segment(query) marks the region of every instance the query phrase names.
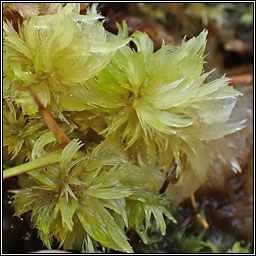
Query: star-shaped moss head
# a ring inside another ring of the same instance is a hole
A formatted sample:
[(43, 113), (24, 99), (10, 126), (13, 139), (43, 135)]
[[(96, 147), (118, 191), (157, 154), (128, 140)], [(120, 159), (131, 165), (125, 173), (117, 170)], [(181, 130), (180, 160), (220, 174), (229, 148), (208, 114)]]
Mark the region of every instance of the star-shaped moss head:
[(216, 80), (205, 82), (211, 72), (207, 73), (203, 70), (207, 31), (203, 30), (198, 36), (182, 42), (181, 46), (164, 45), (157, 51), (153, 53), (153, 43), (147, 34), (137, 31), (131, 36), (135, 49), (125, 46), (118, 50), (113, 59), (99, 75), (96, 80), (88, 84), (88, 91), (85, 97), (88, 105), (98, 113), (104, 116), (107, 126), (101, 133), (107, 137), (120, 135), (127, 149), (142, 151), (146, 147), (148, 153), (156, 146), (156, 157), (153, 152), (149, 158), (164, 162), (163, 155), (168, 152), (168, 161), (160, 165), (167, 170), (174, 159), (180, 159), (182, 154), (190, 155), (197, 150), (197, 146), (202, 142), (219, 138), (234, 132), (242, 127), (242, 122), (230, 123), (228, 120), (238, 96), (242, 94), (227, 84), (230, 79), (224, 76)]
[(44, 105), (48, 105), (53, 100), (57, 101), (61, 106), (61, 101), (67, 97), (72, 98), (72, 92), (83, 82), (95, 76), (106, 66), (113, 56), (116, 50), (126, 44), (130, 40), (126, 38), (120, 41), (118, 37), (106, 32), (102, 24), (99, 20), (104, 17), (96, 13), (96, 5), (92, 5), (91, 9), (88, 9), (86, 15), (80, 15), (80, 4), (76, 3), (70, 3), (63, 7), (60, 3), (55, 14), (39, 16), (35, 15), (29, 20), (24, 21), (17, 33), (10, 22), (4, 22), (3, 30), (4, 30), (3, 64), (4, 68), (4, 96), (10, 96), (18, 104), (22, 107), (24, 113), (33, 114), (37, 111), (37, 109), (27, 90), (26, 86), (33, 86), (33, 88)]

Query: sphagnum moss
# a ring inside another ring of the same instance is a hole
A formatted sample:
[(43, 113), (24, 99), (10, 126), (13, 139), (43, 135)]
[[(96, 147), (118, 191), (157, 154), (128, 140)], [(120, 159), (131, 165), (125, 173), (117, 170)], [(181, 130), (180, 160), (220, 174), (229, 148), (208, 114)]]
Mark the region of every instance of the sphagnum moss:
[(228, 134), (234, 133), (244, 127), (245, 120), (230, 123), (229, 119), (238, 97), (242, 95), (239, 91), (228, 85), (229, 79), (225, 76), (210, 82), (205, 81), (210, 73), (205, 73), (203, 69), (207, 31), (203, 30), (199, 36), (183, 42), (181, 46), (164, 45), (157, 51), (153, 53), (153, 43), (147, 34), (137, 31), (131, 36), (137, 50), (125, 46), (119, 49), (111, 61), (95, 80), (89, 82), (88, 92), (85, 96), (88, 105), (93, 108), (98, 115), (105, 116), (106, 128), (100, 132), (105, 138), (120, 137), (130, 157), (134, 159), (140, 164), (151, 165), (167, 174), (175, 161), (179, 161), (176, 172), (178, 182), (173, 186), (168, 187), (167, 195), (173, 203), (177, 203), (184, 199), (184, 196), (193, 193), (206, 179), (209, 171), (210, 161), (206, 148), (206, 142), (218, 139)]
[(96, 13), (95, 4), (88, 10), (87, 15), (79, 15), (79, 4), (67, 4), (64, 8), (60, 7), (59, 11), (55, 14), (40, 16), (34, 16), (28, 21), (24, 21), (17, 34), (10, 22), (4, 22), (4, 45), (3, 49), (4, 53), (3, 63), (4, 69), (4, 97), (11, 97), (19, 107), (20, 105), (24, 113), (31, 115), (37, 112), (37, 108), (30, 96), (26, 87), (32, 86), (43, 104), (46, 106), (50, 105), (52, 101), (57, 101), (59, 107), (63, 106), (67, 110), (81, 110), (82, 106), (75, 108), (80, 99), (74, 99), (73, 105), (64, 101), (72, 101), (72, 92), (81, 87), (81, 83), (95, 76), (106, 66), (113, 56), (116, 50), (127, 43), (130, 39), (119, 40), (118, 36), (108, 34), (104, 29), (102, 23), (98, 20), (104, 18)]
[[(145, 243), (150, 242), (147, 232), (157, 227), (165, 235), (166, 227), (164, 216), (175, 222), (167, 207), (176, 205), (192, 193), (206, 180), (209, 169), (210, 159), (205, 148), (205, 143), (235, 132), (243, 127), (243, 120), (235, 123), (229, 122), (229, 117), (240, 93), (228, 85), (229, 78), (223, 77), (211, 82), (204, 82), (210, 73), (204, 73), (203, 68), (207, 31), (203, 31), (199, 36), (183, 42), (181, 46), (164, 45), (157, 52), (153, 52), (153, 43), (147, 35), (137, 31), (129, 39), (127, 26), (119, 27), (118, 37), (105, 31), (94, 6), (88, 11), (87, 15), (79, 15), (79, 4), (68, 4), (63, 8), (60, 4), (53, 15), (33, 16), (22, 24), (17, 34), (10, 22), (4, 23), (4, 135), (5, 139), (4, 146), (8, 147), (9, 153), (23, 161), (37, 159), (60, 148), (54, 137), (44, 125), (27, 87), (32, 88), (44, 106), (53, 111), (55, 115), (66, 122), (60, 126), (69, 134), (71, 141), (63, 150), (56, 164), (31, 171), (20, 176), (19, 183), (21, 188), (14, 191), (13, 205), (17, 216), (30, 212), (32, 225), (38, 229), (38, 235), (49, 249), (55, 239), (65, 250), (93, 251), (93, 243), (124, 252), (133, 252), (126, 235), (127, 230), (134, 229)], [(177, 182), (170, 185), (165, 193), (159, 194), (160, 189), (175, 160), (177, 164), (176, 174)], [(131, 40), (135, 43), (136, 51), (125, 45)], [(80, 157), (73, 158), (79, 150)]]

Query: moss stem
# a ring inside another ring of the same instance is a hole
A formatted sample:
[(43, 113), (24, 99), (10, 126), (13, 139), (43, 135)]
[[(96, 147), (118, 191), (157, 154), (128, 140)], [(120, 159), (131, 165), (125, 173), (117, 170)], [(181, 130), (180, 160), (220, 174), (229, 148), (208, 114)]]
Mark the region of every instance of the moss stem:
[(61, 153), (62, 155), (62, 150), (47, 155), (43, 157), (37, 159), (20, 165), (7, 169), (3, 171), (3, 179), (6, 179), (32, 170), (44, 167), (58, 163), (60, 161)]
[[(53, 152), (35, 160), (19, 165), (5, 170), (3, 172), (3, 179), (5, 179), (22, 174), (23, 173), (31, 171), (35, 169), (46, 167), (51, 165), (59, 163), (62, 153), (63, 150), (59, 150), (54, 152)], [(81, 151), (77, 151), (73, 158), (74, 159), (76, 159), (84, 156), (84, 153)]]

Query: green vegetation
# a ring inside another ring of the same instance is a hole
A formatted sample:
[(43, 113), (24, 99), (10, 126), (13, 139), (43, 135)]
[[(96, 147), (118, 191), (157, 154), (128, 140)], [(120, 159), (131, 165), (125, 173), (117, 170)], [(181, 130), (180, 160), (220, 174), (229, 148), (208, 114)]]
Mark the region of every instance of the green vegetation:
[[(228, 85), (229, 79), (224, 76), (214, 81), (206, 81), (210, 73), (203, 70), (207, 31), (202, 31), (198, 36), (183, 42), (180, 46), (164, 45), (157, 52), (153, 52), (153, 43), (147, 34), (137, 31), (129, 37), (127, 25), (118, 26), (119, 32), (117, 36), (105, 31), (100, 21), (103, 17), (97, 13), (95, 4), (85, 15), (80, 15), (79, 4), (72, 3), (59, 8), (55, 14), (50, 15), (34, 16), (22, 24), (17, 33), (10, 22), (4, 22), (4, 45), (3, 49), (4, 81), (3, 85), (4, 103), (3, 109), (4, 123), (4, 145), (14, 160), (19, 158), (18, 165), (29, 161), (28, 166), (33, 166), (33, 170), (19, 176), (20, 189), (14, 190), (13, 203), (17, 217), (29, 212), (33, 227), (37, 228), (40, 238), (49, 249), (55, 241), (66, 250), (93, 252), (99, 245), (123, 252), (134, 252), (126, 234), (129, 229), (135, 230), (146, 245), (149, 241), (148, 232), (159, 229), (163, 236), (166, 232), (165, 217), (175, 223), (171, 210), (203, 184), (208, 175), (210, 162), (205, 146), (207, 141), (217, 139), (243, 128), (243, 120), (233, 124), (229, 119), (240, 92)], [(72, 139), (63, 150), (39, 114), (37, 107), (27, 88), (32, 88), (42, 103), (54, 116), (62, 129)], [(175, 160), (179, 162), (176, 173), (177, 183), (169, 185), (166, 193), (160, 195), (159, 191), (171, 166)], [(193, 244), (194, 251), (208, 245), (191, 238), (184, 245), (187, 252)], [(22, 166), (18, 166), (12, 168), (12, 175), (19, 174)], [(6, 161), (5, 166), (12, 167), (13, 162)], [(243, 250), (238, 245), (231, 250)], [(133, 49), (127, 44), (133, 42)], [(10, 174), (11, 169), (3, 171)]]

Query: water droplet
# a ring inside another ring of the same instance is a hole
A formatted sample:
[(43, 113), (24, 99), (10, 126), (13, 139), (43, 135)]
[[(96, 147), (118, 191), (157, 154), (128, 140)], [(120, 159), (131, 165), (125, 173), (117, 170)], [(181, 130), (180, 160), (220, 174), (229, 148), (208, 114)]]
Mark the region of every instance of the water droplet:
[(30, 240), (31, 236), (31, 233), (30, 232), (26, 232), (25, 236), (22, 238), (26, 241)]

